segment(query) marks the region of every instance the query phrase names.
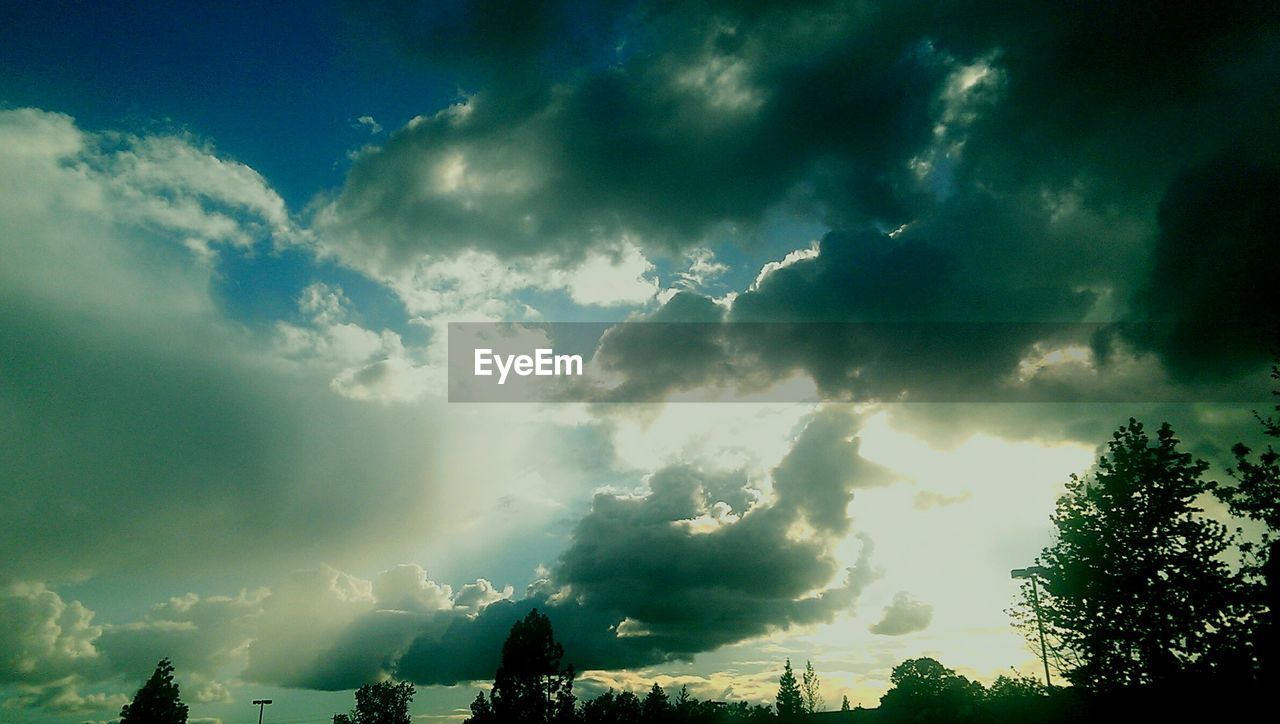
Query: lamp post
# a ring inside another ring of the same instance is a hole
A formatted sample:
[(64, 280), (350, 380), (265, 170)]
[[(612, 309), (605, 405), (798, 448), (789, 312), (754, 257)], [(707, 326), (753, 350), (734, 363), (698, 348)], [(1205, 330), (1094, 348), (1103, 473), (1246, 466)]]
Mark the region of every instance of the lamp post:
[(1043, 664), (1047, 687), (1051, 686), (1049, 666), (1047, 660), (1047, 651), (1043, 623), (1041, 616), (1038, 593), (1037, 576), (1043, 576), (1048, 570), (1042, 566), (1031, 566), (1024, 568), (1014, 569), (1010, 571), (1012, 579), (1028, 579), (1032, 581), (1033, 606), (1035, 611)]
[(259, 700), (253, 700), (251, 704), (259, 706), (260, 711), (259, 714), (259, 724), (262, 724), (263, 718), (263, 711), (266, 705), (270, 705), (273, 701), (269, 699), (261, 699)]

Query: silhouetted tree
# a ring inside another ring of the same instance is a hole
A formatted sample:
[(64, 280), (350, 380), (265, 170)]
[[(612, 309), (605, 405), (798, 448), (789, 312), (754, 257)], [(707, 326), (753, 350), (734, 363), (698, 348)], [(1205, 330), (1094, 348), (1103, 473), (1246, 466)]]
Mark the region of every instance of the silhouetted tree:
[[(1038, 679), (1014, 673), (1010, 675), (999, 675), (988, 688), (980, 719), (987, 721), (1018, 722), (1043, 721), (1070, 721), (1074, 718), (1071, 712), (1061, 709), (1062, 701), (1057, 702), (1057, 709), (1049, 698), (1050, 689)], [(1112, 711), (1117, 717), (1120, 712)]]
[(689, 694), (686, 686), (682, 685), (674, 701), (673, 708), (676, 720), (682, 722), (688, 722), (693, 720), (693, 711), (697, 704), (697, 700), (692, 698)]
[(673, 712), (673, 708), (664, 690), (655, 682), (642, 702), (642, 720), (649, 723), (669, 722)]
[[(1280, 683), (1280, 453), (1270, 444), (1253, 459), (1254, 451), (1243, 443), (1236, 443), (1232, 450), (1235, 460), (1234, 468), (1228, 472), (1237, 484), (1219, 487), (1215, 492), (1232, 514), (1262, 522), (1266, 527), (1256, 548), (1251, 542), (1240, 546), (1246, 558), (1243, 572), (1249, 583), (1252, 612), (1251, 630), (1246, 638), (1256, 646), (1256, 655), (1264, 676), (1270, 683)], [(1264, 434), (1273, 438), (1280, 438), (1280, 418), (1263, 417), (1255, 410), (1254, 415), (1262, 426)], [(1271, 378), (1280, 384), (1280, 364), (1272, 365)], [(1280, 385), (1271, 393), (1280, 397)], [(1280, 413), (1280, 404), (1275, 409)]]
[[(1216, 636), (1232, 625), (1237, 579), (1220, 556), (1232, 543), (1225, 526), (1204, 517), (1194, 500), (1214, 489), (1215, 483), (1201, 479), (1208, 464), (1178, 450), (1178, 441), (1166, 423), (1151, 441), (1140, 423), (1132, 419), (1115, 433), (1091, 477), (1072, 476), (1052, 516), (1056, 540), (1038, 558), (1045, 580), (1039, 609), (1061, 668), (1072, 683), (1092, 690), (1165, 682), (1192, 664), (1210, 662)], [(1034, 633), (1035, 614), (1029, 582), (1023, 586), (1023, 602), (1016, 612), (1032, 642), (1038, 641)]]
[(848, 699), (847, 695), (843, 695), (841, 707), (840, 711), (845, 712), (850, 711), (850, 703)]
[[(1267, 540), (1273, 539), (1280, 529), (1280, 454), (1270, 444), (1259, 454), (1256, 462), (1250, 458), (1254, 452), (1241, 442), (1232, 447), (1236, 461), (1235, 468), (1230, 472), (1237, 485), (1220, 487), (1214, 492), (1229, 508), (1233, 514), (1261, 521), (1267, 525)], [(1280, 419), (1262, 416), (1255, 411), (1254, 416), (1263, 427), (1264, 434), (1273, 438), (1280, 438)], [(1280, 363), (1272, 366), (1271, 378), (1280, 384)], [(1271, 393), (1280, 397), (1280, 385)], [(1280, 413), (1280, 404), (1275, 409)]]
[(982, 699), (985, 692), (980, 683), (970, 681), (932, 658), (924, 657), (903, 661), (891, 671), (890, 679), (892, 686), (881, 699), (881, 708), (891, 712), (912, 712), (926, 717), (941, 712), (951, 713), (963, 707), (973, 705)]
[(168, 657), (159, 661), (152, 675), (136, 693), (131, 703), (124, 705), (120, 713), (120, 724), (187, 724), (189, 708), (181, 702), (179, 688), (174, 679), (174, 668)]
[(495, 720), (492, 709), (489, 702), (485, 697), (483, 691), (477, 693), (476, 697), (470, 705), (471, 716), (467, 721), (477, 724), (492, 724)]
[(642, 704), (639, 698), (630, 692), (623, 692), (616, 694), (610, 690), (583, 705), (583, 720), (595, 724), (639, 724), (642, 720)]
[(806, 712), (811, 714), (823, 710), (825, 703), (820, 691), (820, 681), (810, 661), (806, 661), (806, 668), (802, 675), (801, 689), (804, 708)]
[(795, 718), (804, 712), (804, 703), (801, 691), (793, 672), (789, 657), (785, 663), (784, 671), (779, 680), (779, 687), (776, 697), (776, 707), (777, 715), (781, 718)]
[(501, 722), (549, 722), (573, 720), (575, 701), (572, 690), (575, 674), (571, 665), (562, 669), (563, 648), (555, 641), (550, 620), (535, 608), (523, 619), (513, 625), (502, 651), (501, 665), (496, 674), (490, 702), (494, 716)]
[(730, 721), (755, 723), (771, 721), (774, 717), (773, 711), (768, 706), (757, 704), (752, 704), (742, 701), (736, 701), (724, 707), (724, 718)]
[(995, 679), (987, 690), (988, 697), (994, 699), (1016, 699), (1035, 698), (1043, 696), (1047, 693), (1047, 687), (1037, 679), (1017, 674), (1011, 676), (1002, 674)]
[(411, 724), (412, 718), (408, 710), (415, 694), (415, 688), (412, 683), (387, 680), (363, 685), (355, 693), (356, 705), (350, 715), (351, 724)]

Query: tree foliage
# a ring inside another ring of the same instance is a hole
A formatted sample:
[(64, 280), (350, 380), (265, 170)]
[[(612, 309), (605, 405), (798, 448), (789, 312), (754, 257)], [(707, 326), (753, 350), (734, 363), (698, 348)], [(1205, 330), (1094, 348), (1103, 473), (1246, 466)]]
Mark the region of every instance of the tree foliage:
[(780, 677), (775, 707), (779, 717), (784, 718), (796, 717), (804, 713), (804, 702), (802, 693), (788, 657), (785, 662), (784, 671)]
[[(1241, 545), (1246, 558), (1244, 572), (1247, 581), (1252, 620), (1246, 639), (1255, 645), (1261, 672), (1270, 683), (1280, 682), (1280, 453), (1270, 443), (1254, 457), (1254, 451), (1243, 443), (1236, 443), (1232, 450), (1235, 460), (1234, 468), (1229, 471), (1236, 485), (1219, 487), (1215, 492), (1232, 514), (1261, 522), (1266, 526), (1256, 549), (1249, 542)], [(1254, 416), (1262, 426), (1265, 436), (1280, 439), (1280, 418), (1264, 417), (1255, 411)], [(1272, 366), (1271, 379), (1280, 382), (1280, 362)], [(1273, 395), (1280, 396), (1280, 383), (1272, 390)], [(1280, 404), (1274, 409), (1280, 413)]]
[(923, 657), (905, 661), (894, 668), (890, 676), (892, 687), (881, 699), (881, 708), (896, 711), (924, 711), (929, 712), (948, 711), (975, 703), (983, 698), (985, 692), (981, 684), (969, 680), (931, 658)]
[(575, 675), (572, 665), (561, 668), (564, 650), (555, 640), (551, 624), (547, 616), (534, 609), (526, 617), (514, 624), (503, 646), (500, 668), (496, 673), (490, 700), (493, 715), (501, 722), (550, 722), (572, 720), (575, 712), (575, 700), (572, 690)]
[[(1214, 490), (1215, 483), (1202, 479), (1208, 464), (1180, 451), (1172, 428), (1163, 424), (1153, 441), (1136, 419), (1117, 430), (1091, 476), (1072, 476), (1052, 518), (1056, 539), (1038, 558), (1045, 584), (1038, 605), (1058, 666), (1072, 683), (1094, 691), (1164, 682), (1193, 666), (1211, 666), (1223, 632), (1235, 625), (1236, 576), (1222, 559), (1232, 542), (1226, 527), (1203, 516), (1196, 499)], [(1033, 593), (1030, 580), (1022, 587), (1023, 601), (1016, 611), (1033, 646), (1037, 641)]]
[(824, 710), (825, 702), (821, 694), (821, 688), (819, 679), (812, 665), (811, 661), (807, 661), (805, 670), (802, 675), (801, 689), (804, 711), (811, 714)]
[(987, 690), (987, 695), (992, 698), (1014, 700), (1043, 697), (1047, 692), (1047, 686), (1035, 678), (1015, 673), (1013, 676), (1002, 674), (995, 679)]
[(673, 709), (668, 696), (659, 684), (655, 682), (642, 702), (642, 720), (647, 723), (657, 723), (670, 721)]
[(187, 724), (189, 708), (181, 702), (179, 688), (174, 679), (174, 668), (168, 657), (159, 661), (152, 675), (136, 693), (131, 703), (124, 705), (120, 713), (120, 724)]
[(412, 683), (387, 680), (363, 685), (355, 693), (356, 706), (349, 715), (349, 721), (353, 724), (411, 724), (412, 719), (409, 709), (415, 694), (415, 688)]

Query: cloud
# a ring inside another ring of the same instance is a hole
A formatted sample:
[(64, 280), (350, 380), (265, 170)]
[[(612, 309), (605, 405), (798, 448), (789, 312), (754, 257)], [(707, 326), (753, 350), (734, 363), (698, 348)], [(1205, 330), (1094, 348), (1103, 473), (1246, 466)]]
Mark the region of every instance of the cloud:
[(0, 683), (41, 683), (65, 677), (91, 668), (98, 663), (100, 653), (95, 644), (103, 628), (92, 623), (93, 613), (77, 601), (65, 602), (57, 593), (38, 583), (14, 583), (7, 586), (0, 594), (0, 612), (6, 623), (0, 634)]
[(389, 329), (374, 331), (361, 326), (353, 318), (351, 302), (342, 289), (322, 282), (316, 282), (303, 289), (298, 301), (300, 311), (310, 318), (307, 325), (281, 321), (275, 323), (276, 348), (283, 356), (315, 368), (327, 368), (333, 376), (329, 387), (348, 399), (387, 402), (411, 402), (431, 393), (442, 394), (445, 387), (442, 373), (435, 364), (438, 353), (425, 346), (417, 347), (406, 346), (401, 335)]
[(1170, 184), (1160, 204), (1158, 234), (1149, 281), (1136, 294), (1133, 316), (1164, 323), (1150, 329), (1138, 328), (1128, 332), (1142, 347), (1154, 349), (1177, 375), (1195, 380), (1253, 372), (1270, 358), (1268, 345), (1280, 331), (1280, 314), (1276, 313), (1268, 270), (1280, 266), (1280, 252), (1273, 240), (1280, 225), (1280, 213), (1272, 202), (1280, 192), (1280, 164), (1265, 164), (1233, 153), (1186, 170)]
[[(448, 42), (491, 82), (450, 108), (417, 119), (357, 163), (345, 186), (316, 216), (325, 250), (384, 279), (422, 263), (480, 252), (502, 261), (557, 258), (573, 263), (624, 238), (652, 255), (703, 248), (713, 233), (748, 240), (764, 215), (782, 208), (830, 227), (819, 248), (764, 265), (755, 285), (720, 299), (730, 321), (1106, 323), (1151, 314), (1195, 316), (1213, 305), (1159, 302), (1179, 280), (1190, 238), (1221, 274), (1247, 280), (1240, 288), (1266, 288), (1246, 272), (1270, 267), (1266, 247), (1231, 240), (1264, 229), (1278, 100), (1264, 88), (1269, 57), (1280, 44), (1266, 3), (1242, 2), (1229, 15), (1196, 8), (1167, 9), (1155, 20), (1141, 3), (1076, 9), (1061, 16), (1028, 7), (1006, 14), (978, 1), (935, 5), (821, 2), (785, 8), (696, 3), (602, 9), (583, 22), (616, 47), (608, 64), (576, 55), (577, 73), (539, 62), (566, 30), (563, 6), (553, 5), (529, 18), (530, 38), (509, 48), (488, 44), (477, 29), (497, 21), (486, 4), (466, 4), (402, 31), (406, 10), (393, 4), (375, 12), (406, 47), (444, 63), (436, 33), (458, 28)], [(1178, 362), (1177, 340), (1118, 334), (1137, 346), (1115, 356), (1139, 358), (1137, 374), (1104, 369), (1112, 355), (1078, 375), (1046, 374), (1014, 391), (1008, 385), (1037, 344), (1105, 344), (1083, 332), (1054, 334), (1010, 324), (984, 335), (961, 329), (930, 350), (892, 333), (856, 340), (794, 340), (783, 328), (743, 341), (704, 331), (709, 370), (696, 358), (680, 370), (639, 355), (620, 399), (714, 382), (720, 365), (757, 390), (801, 370), (836, 399), (1063, 397), (1176, 397), (1206, 355)], [(1227, 349), (1211, 353), (1234, 374), (1249, 374), (1267, 344), (1259, 341), (1243, 358)], [(1217, 157), (1218, 190), (1193, 191), (1209, 181), (1179, 178)], [(505, 84), (495, 59), (522, 58), (518, 94)], [(1185, 218), (1219, 218), (1235, 220), (1196, 230)], [(1233, 168), (1242, 172), (1236, 195), (1224, 186)], [(1242, 298), (1233, 292), (1231, 313), (1248, 315)], [(1235, 334), (1214, 347), (1239, 347), (1244, 337)], [(1126, 34), (1096, 32), (1099, 26), (1127, 28)], [(403, 284), (402, 296), (432, 285)], [(700, 271), (680, 282), (695, 291)], [(1196, 340), (1193, 324), (1177, 334)], [(1177, 208), (1198, 209), (1178, 221)]]
[(82, 694), (79, 689), (79, 685), (75, 677), (68, 677), (48, 684), (36, 686), (26, 685), (19, 687), (17, 696), (5, 700), (3, 706), (7, 709), (42, 709), (50, 713), (66, 715), (80, 715), (107, 711), (115, 713), (130, 700), (124, 693), (109, 693), (98, 692)]
[[(0, 546), (20, 553), (0, 559), (0, 579), (67, 580), (101, 573), (197, 576), (235, 560), (248, 580), (272, 580), (280, 570), (315, 565), (319, 559), (347, 564), (376, 548), (384, 565), (445, 534), (438, 524), (451, 506), (469, 507), (474, 499), (431, 482), (464, 470), (502, 487), (528, 469), (528, 458), (514, 465), (524, 434), (512, 427), (510, 453), (474, 455), (481, 438), (470, 434), (465, 419), (441, 430), (438, 399), (423, 399), (423, 354), (393, 333), (358, 325), (338, 284), (310, 285), (303, 294), (303, 310), (275, 338), (229, 316), (212, 291), (224, 257), (268, 253), (277, 236), (296, 232), (259, 176), (179, 137), (156, 138), (87, 133), (66, 116), (21, 108), (0, 113), (0, 296), (0, 433), (4, 448), (25, 451), (0, 462)], [(415, 405), (369, 405), (365, 400), (407, 400)], [(454, 443), (435, 448), (436, 436), (455, 437)]]
[(899, 636), (923, 630), (928, 627), (932, 619), (933, 606), (916, 600), (905, 592), (898, 592), (889, 605), (885, 607), (882, 617), (878, 622), (870, 626), (869, 630), (875, 634), (887, 636)]
[(380, 31), (407, 52), (430, 63), (447, 67), (465, 88), (481, 82), (513, 93), (526, 86), (542, 87), (549, 78), (611, 47), (613, 24), (630, 10), (631, 2), (604, 2), (582, 3), (560, 0), (521, 7), (485, 0), (443, 6), (408, 3), (397, 0), (382, 0), (353, 6), (354, 17)]
[(170, 658), (181, 675), (184, 685), (192, 689), (192, 700), (203, 703), (227, 697), (226, 686), (217, 680), (226, 671), (237, 671), (245, 665), (244, 652), (255, 632), (253, 621), (260, 611), (265, 590), (242, 591), (236, 596), (200, 596), (190, 593), (153, 606), (139, 622), (104, 626), (96, 645), (105, 657), (107, 670), (130, 681), (143, 681), (149, 676), (161, 655)]
[[(77, 714), (117, 709), (129, 700), (121, 691), (149, 678), (160, 656), (174, 660), (187, 700), (198, 703), (228, 701), (231, 693), (218, 677), (228, 670), (236, 671), (244, 667), (244, 650), (253, 635), (263, 593), (242, 593), (236, 597), (200, 597), (191, 593), (154, 606), (141, 621), (118, 625), (93, 623), (95, 614), (78, 601), (67, 601), (41, 583), (10, 584), (0, 597), (0, 610), (7, 624), (0, 638), (0, 683), (15, 685), (15, 694), (3, 703), (6, 708), (36, 708), (59, 714)], [(81, 694), (84, 686), (109, 689)]]
[[(630, 237), (647, 249), (685, 249), (719, 225), (755, 226), (770, 209), (783, 205), (827, 209), (832, 220), (856, 213), (896, 219), (901, 211), (895, 190), (909, 176), (903, 160), (931, 143), (932, 107), (953, 62), (923, 44), (924, 28), (895, 6), (849, 8), (824, 2), (808, 9), (690, 5), (621, 15), (627, 49), (615, 63), (591, 67), (562, 79), (520, 73), (520, 91), (500, 82), (476, 91), (448, 109), (420, 117), (357, 159), (343, 190), (316, 215), (324, 246), (350, 263), (381, 271), (405, 266), (421, 255), (452, 255), (468, 250), (489, 251), (504, 259), (546, 255), (575, 260), (591, 249)], [(445, 43), (417, 37), (407, 44), (438, 60), (440, 47), (465, 46), (464, 57), (535, 53), (523, 39), (557, 40), (538, 31), (546, 18), (540, 12), (509, 49), (464, 32)], [(473, 29), (494, 13), (482, 5), (462, 5), (450, 20), (414, 24), (399, 35), (434, 35), (456, 22)], [(574, 13), (574, 29), (592, 25), (598, 13)], [(400, 19), (404, 11), (384, 8), (379, 14)], [(538, 68), (537, 61), (526, 58), (517, 68)]]
[[(1109, 320), (1098, 316), (1115, 297), (1152, 298), (1137, 274), (1114, 276), (1115, 267), (1075, 265), (1089, 252), (1082, 236), (1095, 222), (1076, 211), (1055, 220), (1052, 206), (1041, 200), (1016, 209), (979, 196), (952, 199), (938, 215), (891, 234), (872, 230), (829, 232), (812, 251), (766, 264), (750, 288), (719, 301), (687, 290), (668, 297), (660, 308), (605, 333), (594, 358), (617, 382), (594, 393), (606, 400), (657, 401), (697, 389), (728, 390), (747, 395), (762, 394), (799, 372), (813, 380), (822, 399), (870, 401), (1134, 401), (1241, 400), (1262, 394), (1270, 320), (1258, 295), (1268, 286), (1252, 270), (1266, 267), (1258, 230), (1265, 228), (1260, 186), (1255, 194), (1239, 194), (1233, 217), (1249, 227), (1222, 237), (1252, 240), (1195, 248), (1232, 268), (1210, 278), (1235, 275), (1243, 286), (1220, 301), (1212, 283), (1198, 296), (1173, 292), (1187, 285), (1166, 281), (1155, 297), (1169, 309), (1155, 324), (1124, 322), (1118, 306)], [(1154, 332), (1177, 332), (1189, 356), (1181, 369)], [(1058, 270), (1048, 277), (1032, 279), (1011, 271), (1026, 263)], [(1177, 254), (1162, 253), (1156, 274), (1206, 265), (1176, 265)], [(1138, 307), (1135, 313), (1150, 319), (1164, 310)], [(1187, 365), (1199, 365), (1202, 374), (1188, 374)], [(1188, 340), (1222, 339), (1211, 346)], [(1212, 360), (1235, 359), (1230, 369)], [(1138, 245), (1137, 235), (1122, 240)]]
[(421, 683), (451, 683), (490, 676), (510, 623), (533, 607), (544, 609), (574, 664), (581, 669), (615, 669), (646, 665), (682, 658), (781, 629), (830, 621), (837, 613), (848, 609), (877, 574), (870, 561), (872, 546), (865, 540), (859, 560), (834, 586), (839, 571), (831, 549), (848, 529), (847, 509), (856, 488), (884, 483), (883, 472), (856, 454), (855, 423), (844, 410), (822, 411), (808, 423), (783, 462), (773, 472), (773, 502), (757, 503), (742, 472), (713, 473), (683, 464), (666, 467), (652, 473), (642, 494), (599, 492), (589, 513), (576, 524), (570, 544), (542, 582), (537, 582), (523, 601), (492, 604), (474, 618), (455, 618), (443, 632), (418, 637), (397, 664), (399, 675)]

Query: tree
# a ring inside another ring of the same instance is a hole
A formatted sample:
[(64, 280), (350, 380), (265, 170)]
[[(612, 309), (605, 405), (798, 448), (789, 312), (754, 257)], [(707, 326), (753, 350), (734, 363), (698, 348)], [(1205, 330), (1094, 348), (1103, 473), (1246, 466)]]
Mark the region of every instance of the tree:
[(494, 716), (501, 722), (550, 722), (572, 720), (575, 701), (572, 690), (575, 674), (571, 665), (562, 669), (563, 647), (555, 641), (550, 620), (534, 608), (526, 617), (513, 625), (502, 650), (501, 665), (496, 673), (490, 701)]
[(476, 697), (470, 705), (471, 717), (467, 720), (476, 724), (490, 724), (495, 721), (492, 709), (489, 702), (485, 698), (483, 691), (477, 693)]
[(951, 711), (962, 706), (973, 704), (982, 699), (985, 693), (980, 683), (970, 681), (932, 658), (922, 657), (902, 662), (891, 671), (890, 679), (892, 686), (881, 699), (881, 708), (887, 710), (926, 712), (944, 710)]
[(776, 697), (776, 707), (777, 715), (781, 718), (796, 717), (804, 713), (804, 703), (801, 691), (793, 672), (789, 658), (786, 658), (784, 671), (779, 680), (779, 687)]
[[(1152, 441), (1141, 424), (1132, 418), (1115, 433), (1091, 477), (1072, 476), (1054, 512), (1055, 541), (1037, 558), (1044, 584), (1038, 607), (1048, 636), (1057, 643), (1050, 651), (1071, 683), (1093, 690), (1166, 682), (1189, 667), (1210, 662), (1217, 636), (1232, 625), (1237, 579), (1220, 557), (1232, 542), (1225, 527), (1202, 516), (1195, 499), (1213, 490), (1216, 484), (1202, 479), (1208, 464), (1180, 451), (1173, 430), (1165, 423)], [(1014, 612), (1034, 646), (1036, 613), (1030, 581), (1022, 587), (1022, 602)]]
[(415, 688), (412, 683), (387, 680), (361, 686), (355, 693), (356, 706), (350, 714), (351, 724), (411, 724), (412, 718), (408, 710), (415, 694)]
[(1045, 685), (1037, 679), (1016, 673), (1012, 676), (1000, 674), (992, 683), (988, 690), (988, 697), (992, 699), (1011, 700), (1019, 700), (1037, 698), (1046, 695), (1047, 689)]
[[(1243, 574), (1247, 581), (1251, 607), (1250, 628), (1244, 638), (1256, 642), (1257, 658), (1264, 678), (1273, 683), (1280, 683), (1280, 534), (1280, 453), (1270, 444), (1253, 459), (1253, 450), (1239, 441), (1232, 448), (1236, 463), (1229, 473), (1237, 484), (1220, 487), (1214, 491), (1232, 514), (1265, 523), (1257, 549), (1249, 542), (1240, 546), (1246, 558)], [(1262, 426), (1265, 436), (1280, 439), (1280, 418), (1263, 417), (1255, 410), (1254, 417)], [(1280, 362), (1271, 368), (1271, 379), (1280, 383)], [(1280, 386), (1272, 390), (1273, 395), (1280, 396)], [(1274, 408), (1280, 413), (1280, 404)]]
[(842, 698), (842, 702), (840, 711), (845, 712), (850, 711), (850, 703), (846, 694)]
[(825, 703), (820, 691), (820, 681), (810, 661), (806, 661), (806, 668), (802, 676), (801, 689), (804, 709), (806, 713), (812, 714), (822, 710)]
[(650, 690), (643, 700), (641, 706), (643, 722), (666, 722), (670, 720), (673, 708), (664, 690), (655, 682)]
[(174, 667), (167, 657), (159, 661), (152, 675), (136, 693), (131, 703), (124, 705), (120, 713), (120, 724), (187, 724), (189, 708), (181, 702), (179, 688), (174, 679)]
[(622, 692), (617, 694), (609, 690), (587, 703), (583, 706), (583, 719), (592, 724), (639, 724), (642, 720), (642, 704), (638, 697), (630, 692)]

